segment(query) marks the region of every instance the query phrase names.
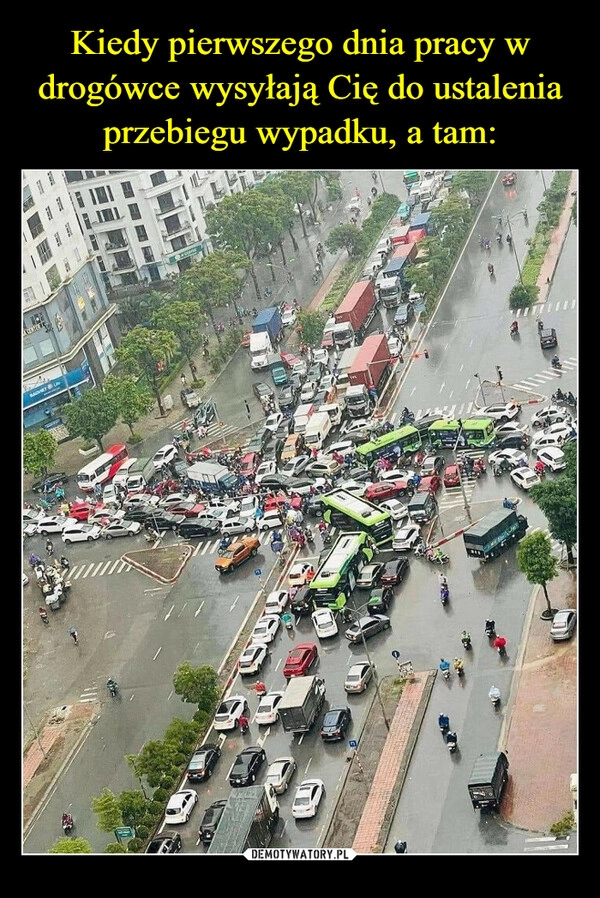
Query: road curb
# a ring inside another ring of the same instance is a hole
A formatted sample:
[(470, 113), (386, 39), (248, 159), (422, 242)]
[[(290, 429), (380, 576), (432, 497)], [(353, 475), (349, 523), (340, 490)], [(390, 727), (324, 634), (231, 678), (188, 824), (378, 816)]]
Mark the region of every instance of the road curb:
[[(161, 583), (169, 585), (175, 582), (179, 577), (182, 571), (193, 552), (192, 547), (183, 545), (179, 548), (185, 553), (185, 557), (177, 570), (176, 574), (171, 578), (166, 578), (159, 574), (127, 555), (123, 555), (122, 558), (126, 563), (130, 565), (135, 569), (144, 574)], [(147, 551), (154, 551), (152, 549)]]

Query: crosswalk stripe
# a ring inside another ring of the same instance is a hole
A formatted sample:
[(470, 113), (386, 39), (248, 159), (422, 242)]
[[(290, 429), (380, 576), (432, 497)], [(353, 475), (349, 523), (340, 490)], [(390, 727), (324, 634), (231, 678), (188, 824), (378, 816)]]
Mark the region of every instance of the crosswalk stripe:
[(113, 573), (116, 567), (120, 564), (121, 564), (121, 559), (117, 559), (113, 564), (113, 565), (108, 573), (109, 573), (109, 575)]
[(205, 555), (208, 550), (210, 546), (210, 542), (208, 541), (206, 541), (203, 546), (202, 550), (201, 555)]
[(105, 572), (108, 567), (111, 563), (111, 561), (110, 560), (105, 563), (103, 568), (101, 572), (100, 571), (100, 576), (102, 576)]

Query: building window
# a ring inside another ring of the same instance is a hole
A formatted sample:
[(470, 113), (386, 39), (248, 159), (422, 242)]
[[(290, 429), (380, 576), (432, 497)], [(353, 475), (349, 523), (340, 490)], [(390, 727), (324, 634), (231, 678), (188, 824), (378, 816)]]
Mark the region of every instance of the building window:
[(85, 204), (82, 197), (81, 192), (77, 191), (75, 193), (75, 197), (79, 207), (81, 208), (85, 208)]
[(49, 207), (48, 205), (45, 210), (48, 220), (52, 220), (54, 218), (53, 217), (50, 205)]
[(65, 229), (68, 237), (72, 237), (72, 229), (69, 223), (67, 223), (69, 222), (65, 223)]
[(52, 172), (48, 172), (48, 179), (51, 186), (52, 186), (55, 184), (55, 180), (53, 176)]
[(64, 207), (62, 201), (60, 197), (59, 198), (58, 196), (56, 201), (59, 212), (63, 211)]
[(128, 208), (129, 208), (132, 221), (133, 220), (141, 220), (141, 214), (139, 208), (137, 204), (130, 204)]
[(23, 290), (23, 297), (25, 305), (29, 305), (35, 301), (35, 293), (33, 287), (25, 287)]
[(44, 339), (38, 344), (42, 357), (46, 358), (55, 354), (54, 348), (51, 339)]
[(79, 264), (81, 260), (81, 256), (78, 248), (75, 248), (74, 251), (75, 258), (77, 263)]
[(202, 196), (201, 195), (198, 199), (199, 204), (202, 211), (205, 211), (207, 206), (206, 202)]
[(44, 192), (43, 186), (41, 180), (37, 180), (39, 181), (36, 181), (36, 187), (39, 194), (43, 196)]
[(32, 238), (35, 238), (41, 234), (42, 234), (44, 229), (39, 215), (40, 214), (36, 213), (30, 217), (27, 222)]
[(97, 205), (97, 203), (95, 195), (94, 190), (89, 190), (89, 194), (93, 205)]
[(121, 186), (123, 194), (125, 198), (132, 198), (134, 195), (134, 191), (130, 182), (121, 182)]
[(50, 287), (53, 292), (58, 289), (61, 282), (61, 278), (58, 269), (56, 265), (52, 265), (46, 272), (46, 276)]
[(85, 175), (86, 179), (89, 178), (93, 178), (94, 176), (94, 171), (90, 170), (85, 170)]
[[(98, 203), (106, 203), (110, 201), (110, 197), (108, 196), (106, 188), (103, 186), (101, 186), (96, 188), (95, 192)], [(93, 195), (94, 191), (91, 191)]]
[(148, 263), (155, 261), (155, 260), (152, 248), (150, 246), (142, 247), (142, 252), (145, 262)]
[(183, 192), (186, 202), (189, 198), (188, 192), (185, 185), (186, 184), (183, 184), (182, 187)]
[(157, 186), (161, 184), (166, 183), (167, 179), (164, 171), (160, 171), (152, 174), (151, 177), (151, 182), (153, 186)]
[(85, 226), (87, 230), (92, 230), (92, 227), (90, 221), (89, 216), (87, 213), (83, 213), (82, 216), (83, 221)]
[(45, 239), (36, 246), (37, 250), (40, 260), (43, 264), (49, 261), (52, 257), (52, 253), (47, 239)]
[(143, 242), (149, 240), (146, 230), (144, 226), (136, 226), (135, 228), (138, 239), (139, 242)]
[(99, 247), (97, 239), (95, 235), (91, 234), (89, 238), (92, 247), (95, 252), (99, 252)]
[(61, 246), (62, 244), (61, 237), (60, 239), (60, 235), (57, 231), (57, 233), (55, 233), (54, 238), (57, 246)]
[(103, 210), (98, 210), (97, 214), (99, 222), (104, 222), (104, 223), (116, 220), (114, 213), (112, 209), (105, 209)]
[(167, 193), (161, 195), (157, 197), (159, 208), (161, 213), (167, 212), (175, 208), (175, 203), (171, 193)]
[(27, 347), (24, 347), (22, 352), (23, 364), (25, 368), (36, 363), (38, 359), (35, 349), (32, 345)]
[(180, 219), (178, 215), (173, 215), (165, 218), (165, 224), (167, 235), (177, 231), (181, 229)]
[(99, 256), (98, 258), (97, 256), (97, 263), (101, 272), (105, 272), (106, 271), (106, 267), (103, 259)]
[(70, 264), (66, 258), (65, 257), (64, 262), (65, 271), (68, 273), (71, 271), (71, 267)]

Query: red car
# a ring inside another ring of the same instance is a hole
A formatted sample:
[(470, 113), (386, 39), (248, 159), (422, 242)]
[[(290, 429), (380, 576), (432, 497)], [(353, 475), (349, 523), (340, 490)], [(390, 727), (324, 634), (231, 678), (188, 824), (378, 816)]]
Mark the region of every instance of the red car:
[(252, 335), (252, 332), (248, 332), (243, 335), (243, 336), (241, 340), (241, 346), (244, 348), (249, 348), (250, 344), (250, 339)]
[(314, 643), (304, 643), (296, 646), (289, 652), (283, 670), (283, 676), (288, 679), (306, 674), (316, 659), (318, 654), (317, 647)]
[(420, 480), (417, 492), (430, 492), (435, 493), (441, 488), (442, 481), (438, 474), (428, 476), (424, 477)]
[(241, 460), (240, 471), (241, 476), (246, 477), (253, 477), (255, 474), (258, 467), (261, 462), (261, 456), (257, 453), (251, 452), (244, 455)]
[(294, 364), (301, 360), (292, 353), (285, 351), (279, 353), (284, 364), (288, 369), (292, 369)]
[(264, 507), (264, 511), (275, 509), (281, 509), (284, 504), (287, 503), (295, 510), (300, 509), (302, 504), (302, 499), (299, 497), (295, 497), (291, 498), (284, 494), (280, 494), (267, 497)]
[(189, 465), (193, 464), (199, 461), (204, 461), (211, 456), (211, 451), (205, 447), (204, 448), (192, 451), (186, 454), (186, 460)]
[(176, 505), (169, 506), (168, 511), (173, 514), (185, 516), (187, 518), (194, 518), (199, 516), (206, 510), (206, 505), (202, 503), (186, 502), (182, 502)]
[(364, 498), (369, 501), (381, 501), (402, 496), (411, 495), (414, 491), (413, 484), (403, 480), (395, 481), (383, 481), (371, 484), (367, 488), (364, 494)]
[[(103, 508), (102, 504), (92, 505), (87, 502), (75, 502), (70, 505), (69, 516), (79, 521), (87, 521), (90, 514), (97, 510), (101, 510)], [(111, 514), (110, 513), (107, 509), (107, 514)]]
[(444, 485), (446, 487), (460, 486), (460, 482), (458, 466), (455, 464), (451, 464), (446, 466), (443, 479)]

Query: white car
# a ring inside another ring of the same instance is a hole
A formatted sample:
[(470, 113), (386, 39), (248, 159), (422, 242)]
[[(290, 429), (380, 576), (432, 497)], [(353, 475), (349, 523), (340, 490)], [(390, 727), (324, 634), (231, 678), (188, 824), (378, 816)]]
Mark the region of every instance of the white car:
[(297, 314), (295, 308), (286, 308), (281, 316), (281, 322), (283, 327), (288, 327), (292, 326), (296, 323), (297, 319)]
[(537, 412), (532, 416), (531, 423), (532, 427), (536, 428), (540, 427), (544, 428), (556, 423), (566, 422), (572, 420), (572, 416), (567, 408), (551, 405), (543, 408)]
[(390, 353), (390, 358), (396, 358), (400, 356), (402, 348), (402, 342), (396, 337), (392, 336), (388, 336), (387, 339), (388, 348)]
[(365, 431), (369, 433), (380, 423), (378, 420), (363, 418), (357, 419), (350, 419), (343, 424), (340, 430), (340, 434), (343, 435), (351, 431)]
[(247, 518), (253, 516), (260, 505), (258, 497), (254, 495), (246, 496), (237, 504), (237, 516), (240, 518)]
[(379, 480), (404, 480), (408, 481), (414, 477), (416, 471), (409, 469), (389, 469), (391, 470), (381, 472), (379, 476)]
[(261, 698), (258, 707), (254, 720), (259, 725), (270, 725), (276, 723), (279, 719), (277, 708), (284, 695), (284, 691), (274, 691), (268, 693)]
[(152, 458), (154, 465), (157, 470), (166, 464), (178, 459), (178, 449), (170, 443), (158, 449)]
[(302, 387), (300, 395), (300, 403), (309, 403), (313, 399), (316, 394), (317, 390), (317, 384), (312, 381), (307, 381)]
[(311, 362), (313, 363), (320, 362), (327, 366), (328, 366), (329, 362), (329, 354), (327, 350), (328, 349), (321, 348), (317, 349), (312, 350)]
[(406, 505), (397, 499), (390, 499), (379, 503), (379, 507), (390, 514), (394, 522), (398, 523), (408, 519), (408, 511)]
[(335, 488), (343, 489), (354, 494), (361, 498), (363, 497), (368, 485), (367, 483), (362, 483), (358, 481), (350, 479), (342, 482)]
[(393, 537), (392, 546), (393, 550), (399, 552), (411, 551), (421, 540), (420, 526), (416, 524), (410, 524), (406, 526), (402, 526), (396, 530)]
[(541, 482), (540, 477), (531, 469), (527, 467), (522, 467), (511, 471), (510, 476), (515, 485), (522, 489), (527, 491)]
[(529, 424), (514, 421), (510, 421), (495, 427), (496, 436), (500, 438), (507, 436), (522, 435), (526, 436), (529, 431)]
[[(325, 448), (322, 453), (323, 456), (331, 456), (334, 452), (344, 456), (350, 453), (351, 454), (355, 452), (355, 444), (349, 440), (344, 440), (332, 444)], [(354, 427), (349, 429), (355, 429)]]
[(330, 374), (326, 374), (321, 377), (318, 386), (320, 390), (324, 390), (329, 391), (335, 384), (335, 379), (334, 375)]
[(283, 522), (279, 511), (275, 509), (267, 510), (261, 518), (257, 520), (257, 527), (262, 533), (274, 528), (283, 526)]
[(246, 698), (240, 695), (232, 695), (222, 701), (217, 710), (213, 723), (213, 728), (217, 731), (227, 731), (237, 729), (240, 716), (245, 715), (249, 712), (249, 707)]
[(281, 469), (281, 473), (287, 476), (294, 476), (302, 473), (310, 461), (309, 457), (305, 455), (300, 455), (288, 460)]
[(116, 488), (113, 484), (108, 484), (103, 488), (102, 497), (102, 502), (105, 506), (110, 505), (118, 507), (119, 503), (119, 499)]
[(187, 823), (198, 800), (198, 794), (193, 790), (183, 790), (172, 795), (169, 800), (166, 808), (165, 815), (168, 824)]
[(297, 768), (296, 762), (292, 756), (278, 758), (269, 766), (266, 777), (266, 784), (272, 785), (276, 794), (283, 794), (287, 789), (290, 781)]
[(323, 781), (319, 779), (309, 779), (303, 781), (297, 788), (292, 807), (292, 816), (295, 818), (312, 818), (317, 814), (318, 808), (325, 791), (325, 787)]
[(562, 470), (566, 467), (566, 462), (564, 452), (556, 446), (548, 446), (539, 450), (537, 454), (537, 459), (543, 463), (550, 471), (555, 472)]
[(303, 586), (314, 576), (315, 570), (314, 566), (309, 562), (305, 561), (301, 561), (293, 564), (288, 573), (288, 584), (290, 588)]
[(116, 537), (127, 536), (134, 536), (140, 533), (142, 529), (142, 523), (123, 519), (113, 521), (102, 528), (101, 533), (102, 537), (109, 540)]
[(196, 501), (196, 497), (192, 495), (186, 495), (180, 492), (173, 492), (158, 501), (158, 507), (168, 509), (173, 506), (190, 501)]
[(577, 433), (574, 423), (557, 423), (550, 426), (545, 430), (533, 438), (531, 445), (531, 452), (535, 455), (541, 449), (551, 446), (562, 447), (572, 436)]
[(38, 535), (46, 536), (50, 534), (62, 533), (65, 526), (79, 523), (76, 519), (66, 517), (63, 515), (55, 515), (51, 516), (41, 516), (37, 521), (37, 523), (33, 522), (26, 527), (24, 531), (25, 535), (29, 536)]
[(281, 622), (279, 615), (269, 614), (260, 618), (253, 629), (251, 636), (252, 643), (257, 644), (268, 644), (272, 642), (278, 632)]
[(249, 534), (253, 532), (256, 528), (256, 522), (254, 518), (250, 517), (246, 517), (242, 518), (234, 518), (226, 520), (220, 519), (221, 535), (233, 535), (242, 533)]
[(304, 377), (307, 372), (307, 365), (306, 361), (302, 360), (297, 360), (292, 366), (291, 373), (299, 375), (300, 377)]
[(238, 661), (238, 672), (243, 676), (257, 674), (268, 656), (268, 650), (266, 645), (262, 644), (251, 644), (243, 650)]
[(515, 449), (503, 449), (491, 453), (488, 457), (488, 461), (490, 465), (499, 465), (503, 462), (507, 462), (511, 468), (515, 468), (523, 461), (528, 463), (528, 457), (526, 453)]
[(373, 676), (374, 670), (372, 663), (363, 661), (353, 664), (348, 670), (344, 684), (345, 691), (349, 693), (360, 693), (364, 692)]
[(505, 423), (517, 417), (521, 410), (520, 404), (510, 402), (506, 403), (489, 405), (483, 408), (477, 413), (482, 417), (487, 417), (499, 422)]
[(275, 590), (268, 594), (265, 602), (264, 611), (265, 614), (281, 614), (285, 609), (289, 600), (289, 594), (287, 590)]
[(319, 608), (312, 613), (311, 617), (316, 633), (319, 638), (326, 638), (337, 635), (339, 631), (335, 616), (329, 608)]
[(261, 463), (258, 467), (255, 474), (255, 483), (259, 486), (264, 476), (275, 474), (277, 470), (277, 465), (275, 460), (268, 460)]
[(64, 527), (61, 534), (62, 541), (67, 545), (76, 542), (80, 542), (84, 541), (89, 542), (99, 539), (102, 533), (102, 527), (98, 524), (89, 524), (85, 522), (78, 522), (74, 524), (69, 524)]
[(284, 416), (282, 412), (274, 412), (267, 417), (265, 421), (264, 427), (274, 433), (276, 432), (279, 426), (283, 420)]

